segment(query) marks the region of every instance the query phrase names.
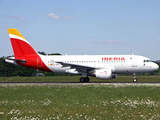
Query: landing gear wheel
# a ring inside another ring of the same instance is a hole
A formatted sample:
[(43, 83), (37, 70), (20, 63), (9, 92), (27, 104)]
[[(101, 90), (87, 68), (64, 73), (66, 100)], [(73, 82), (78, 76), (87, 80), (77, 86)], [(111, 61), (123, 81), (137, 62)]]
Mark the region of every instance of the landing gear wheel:
[(89, 77), (85, 77), (85, 82), (89, 82), (90, 78), (89, 80)]
[(134, 77), (133, 82), (137, 82), (137, 79), (135, 78)]
[(81, 76), (80, 81), (81, 83), (85, 82), (89, 82), (90, 81), (89, 77), (84, 77), (86, 78), (82, 77)]
[(83, 82), (85, 82), (85, 78), (83, 77), (81, 77), (80, 80), (81, 84)]
[(133, 73), (133, 82), (137, 82), (136, 75), (136, 73)]

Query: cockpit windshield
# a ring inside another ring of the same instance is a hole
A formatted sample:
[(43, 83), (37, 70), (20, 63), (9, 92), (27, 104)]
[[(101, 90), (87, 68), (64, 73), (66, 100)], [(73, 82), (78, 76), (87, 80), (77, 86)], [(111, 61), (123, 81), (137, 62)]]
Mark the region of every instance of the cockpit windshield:
[(151, 62), (151, 60), (144, 60), (144, 62)]

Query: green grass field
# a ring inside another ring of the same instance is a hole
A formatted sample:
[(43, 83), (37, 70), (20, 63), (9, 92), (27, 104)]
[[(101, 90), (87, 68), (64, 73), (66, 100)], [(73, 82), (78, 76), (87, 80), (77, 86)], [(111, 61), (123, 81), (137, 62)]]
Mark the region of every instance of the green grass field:
[[(5, 120), (42, 120), (67, 120), (81, 120), (118, 119), (145, 119), (160, 119), (160, 84), (147, 84), (143, 85), (139, 84), (105, 84), (112, 82), (132, 82), (132, 76), (119, 76), (115, 79), (109, 80), (101, 80), (91, 77), (91, 84), (69, 84), (59, 85), (61, 84), (53, 85), (28, 85), (24, 84), (20, 85), (0, 85), (0, 119)], [(0, 82), (79, 82), (79, 76), (57, 76), (55, 77), (0, 77)], [(160, 82), (160, 76), (137, 76), (139, 82)], [(95, 83), (99, 81), (101, 83)]]
[[(48, 77), (49, 76), (45, 77), (0, 77), (0, 82), (79, 82), (79, 78), (82, 76), (54, 76)], [(90, 77), (90, 82), (133, 82), (133, 77), (131, 76), (119, 76), (115, 79), (105, 80), (97, 79), (94, 77)], [(160, 82), (160, 76), (137, 76), (138, 82)]]
[(95, 84), (89, 84), (81, 85), (83, 84), (67, 85), (25, 85), (22, 86), (18, 85), (4, 85), (0, 86), (0, 119), (5, 120), (31, 120), (29, 119), (36, 120), (67, 120), (65, 119), (72, 120), (82, 120), (117, 119), (123, 119), (121, 120), (128, 119), (140, 120), (147, 119), (160, 119), (160, 85), (137, 85), (135, 84), (131, 85), (123, 84), (125, 85), (113, 84), (108, 84), (102, 83), (104, 84), (93, 83)]

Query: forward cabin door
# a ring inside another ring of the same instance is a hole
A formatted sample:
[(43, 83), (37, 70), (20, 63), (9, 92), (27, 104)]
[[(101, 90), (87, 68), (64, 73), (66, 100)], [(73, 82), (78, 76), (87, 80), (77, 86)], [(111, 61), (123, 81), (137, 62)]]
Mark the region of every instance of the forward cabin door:
[(135, 57), (131, 58), (133, 59), (132, 66), (133, 67), (138, 67), (138, 59)]

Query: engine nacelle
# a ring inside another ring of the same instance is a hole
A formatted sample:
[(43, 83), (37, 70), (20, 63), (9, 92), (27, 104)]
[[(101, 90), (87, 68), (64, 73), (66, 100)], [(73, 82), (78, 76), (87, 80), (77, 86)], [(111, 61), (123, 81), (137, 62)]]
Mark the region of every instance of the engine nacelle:
[(78, 70), (77, 72), (76, 69), (69, 69), (65, 71), (66, 73), (73, 74), (78, 74)]
[(112, 70), (110, 69), (102, 69), (100, 70), (96, 70), (96, 78), (101, 79), (112, 79), (116, 78), (117, 75), (116, 74), (112, 74)]

